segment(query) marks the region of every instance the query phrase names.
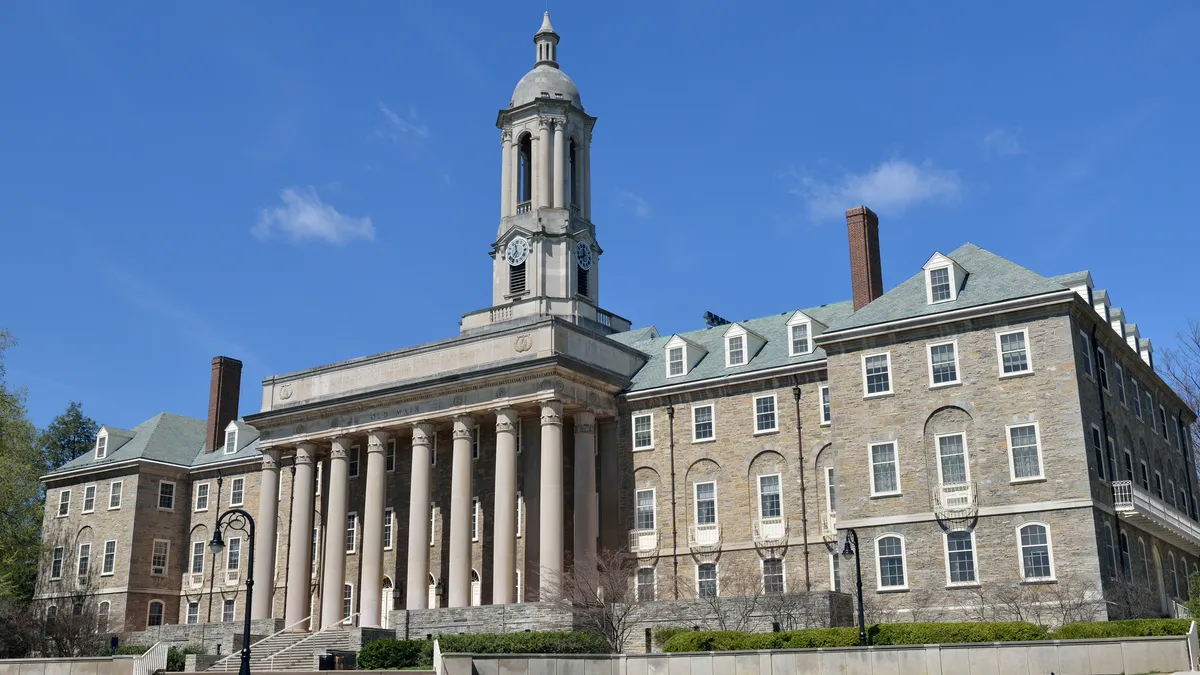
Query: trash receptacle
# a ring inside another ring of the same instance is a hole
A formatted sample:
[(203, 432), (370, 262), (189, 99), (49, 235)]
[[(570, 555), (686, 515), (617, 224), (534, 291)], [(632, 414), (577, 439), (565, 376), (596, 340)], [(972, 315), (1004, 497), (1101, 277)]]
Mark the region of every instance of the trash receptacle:
[(318, 657), (318, 670), (322, 671), (333, 670), (335, 669), (335, 662), (333, 654), (320, 654)]
[(329, 650), (328, 654), (333, 660), (333, 665), (331, 669), (336, 670), (356, 670), (356, 652), (341, 650)]

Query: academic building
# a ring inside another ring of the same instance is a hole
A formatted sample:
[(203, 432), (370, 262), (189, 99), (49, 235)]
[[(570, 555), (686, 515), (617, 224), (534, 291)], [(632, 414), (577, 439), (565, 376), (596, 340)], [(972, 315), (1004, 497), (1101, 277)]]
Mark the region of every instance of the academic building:
[[(843, 555), (851, 529), (861, 557), (865, 604), (903, 617), (938, 607), (950, 621), (1002, 591), (1058, 588), (1099, 597), (1098, 615), (1122, 616), (1121, 589), (1134, 585), (1158, 614), (1172, 614), (1200, 557), (1190, 410), (1155, 371), (1151, 343), (1085, 271), (1050, 270), (1047, 277), (969, 243), (923, 260), (887, 260), (912, 270), (908, 280), (884, 292), (877, 216), (866, 207), (846, 205), (851, 279), (824, 287), (829, 303), (733, 323), (710, 313), (696, 330), (666, 335), (601, 307), (604, 227), (592, 223), (590, 148), (596, 123), (558, 61), (559, 38), (547, 16), (534, 37), (536, 60), (495, 122), (501, 137), (500, 214), (491, 253), (492, 305), (463, 315), (458, 334), (449, 339), (266, 378), (258, 412), (238, 415), (239, 361), (215, 358), (207, 420), (163, 413), (129, 430), (103, 426), (94, 451), (45, 476), (47, 560), (38, 591), (49, 612), (94, 612), (103, 631), (128, 633), (164, 625), (229, 623), (250, 616), (295, 634), (348, 623), (400, 631), (418, 616), (464, 616), (474, 606), (504, 606), (536, 625), (536, 609), (560, 598), (562, 576), (615, 550), (635, 558), (629, 581), (641, 603), (751, 593), (855, 592), (854, 556)], [(256, 543), (231, 530), (218, 554), (208, 548), (217, 516), (231, 507), (245, 508), (257, 521)], [(244, 596), (253, 553), (254, 597)]]

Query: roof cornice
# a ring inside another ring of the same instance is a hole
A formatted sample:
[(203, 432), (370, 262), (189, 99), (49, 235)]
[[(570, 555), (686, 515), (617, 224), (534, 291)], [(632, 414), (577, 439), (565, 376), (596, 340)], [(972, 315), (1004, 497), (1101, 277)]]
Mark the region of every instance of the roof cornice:
[(144, 458), (135, 458), (108, 464), (86, 466), (59, 473), (47, 474), (39, 477), (39, 482), (46, 483), (68, 479), (94, 473), (96, 474), (135, 467), (141, 464), (165, 467), (191, 472), (196, 472), (261, 461), (261, 455), (254, 455), (200, 465), (185, 465)]
[(654, 388), (624, 393), (623, 398), (627, 401), (637, 401), (660, 396), (733, 384), (737, 384), (758, 379), (822, 370), (826, 368), (827, 359), (818, 359), (809, 361), (731, 375), (660, 386)]

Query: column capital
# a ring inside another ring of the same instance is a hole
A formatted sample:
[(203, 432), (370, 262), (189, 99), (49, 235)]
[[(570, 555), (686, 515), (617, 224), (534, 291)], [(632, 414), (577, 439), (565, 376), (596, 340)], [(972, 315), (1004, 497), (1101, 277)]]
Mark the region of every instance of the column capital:
[(543, 426), (548, 425), (553, 425), (562, 426), (562, 402), (557, 400), (541, 401), (541, 423)]
[(296, 445), (295, 464), (300, 465), (310, 465), (314, 463), (314, 458), (317, 451), (316, 443), (307, 442)]
[(457, 439), (469, 439), (473, 438), (473, 430), (475, 426), (474, 418), (469, 415), (459, 415), (454, 417), (453, 422), (453, 429), (452, 438)]
[(279, 468), (280, 452), (277, 448), (270, 448), (262, 451), (262, 461), (261, 468), (265, 470), (273, 470)]
[(367, 453), (378, 452), (383, 452), (385, 447), (392, 437), (390, 430), (384, 429), (376, 429), (368, 431)]
[(502, 131), (501, 140), (502, 144), (508, 144), (512, 139), (512, 127), (505, 127)]
[(516, 409), (507, 407), (495, 410), (496, 418), (496, 432), (514, 432), (519, 424), (520, 418), (518, 411)]
[(348, 457), (348, 451), (352, 443), (352, 439), (348, 436), (338, 436), (333, 439), (330, 452), (330, 459), (344, 459)]
[(539, 117), (537, 123), (539, 130), (549, 130), (552, 126), (555, 118)]
[(435, 432), (435, 428), (433, 424), (428, 422), (417, 422), (412, 425), (413, 434), (412, 441), (412, 446), (432, 446)]
[(596, 429), (595, 418), (595, 414), (591, 411), (578, 411), (573, 414), (574, 433), (594, 434)]

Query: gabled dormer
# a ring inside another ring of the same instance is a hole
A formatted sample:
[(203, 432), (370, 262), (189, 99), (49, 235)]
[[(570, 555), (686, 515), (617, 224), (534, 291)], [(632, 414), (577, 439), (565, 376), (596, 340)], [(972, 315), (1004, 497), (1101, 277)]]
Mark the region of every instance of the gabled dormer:
[(224, 454), (234, 454), (239, 450), (238, 425), (236, 421), (231, 421), (225, 430), (223, 450)]
[(787, 322), (788, 348), (788, 356), (799, 356), (812, 353), (815, 348), (814, 337), (825, 330), (826, 326), (820, 322), (810, 317), (801, 311), (796, 311)]
[(691, 371), (707, 353), (706, 349), (696, 343), (675, 334), (667, 343), (664, 348), (666, 374), (667, 378), (683, 376)]
[(952, 259), (937, 251), (926, 263), (923, 267), (925, 275), (927, 298), (927, 303), (931, 305), (955, 300), (960, 289), (967, 276), (967, 271)]
[(1140, 331), (1135, 323), (1127, 323), (1125, 329), (1125, 336), (1126, 342), (1131, 349), (1140, 356), (1140, 351), (1139, 347), (1141, 338)]
[(100, 460), (104, 459), (120, 448), (132, 439), (134, 435), (132, 431), (106, 426), (102, 426), (97, 434), (94, 449), (94, 460)]
[(724, 334), (725, 352), (725, 367), (736, 367), (746, 365), (766, 343), (765, 338), (735, 322)]
[(1111, 321), (1111, 300), (1105, 290), (1095, 290), (1093, 294), (1093, 307), (1098, 316), (1107, 324)]
[(108, 450), (107, 447), (109, 433), (103, 428), (97, 433), (95, 448), (95, 458), (97, 460), (106, 458)]
[(1114, 331), (1124, 339), (1126, 330), (1125, 317), (1123, 309), (1119, 307), (1114, 307), (1110, 313), (1110, 324)]

